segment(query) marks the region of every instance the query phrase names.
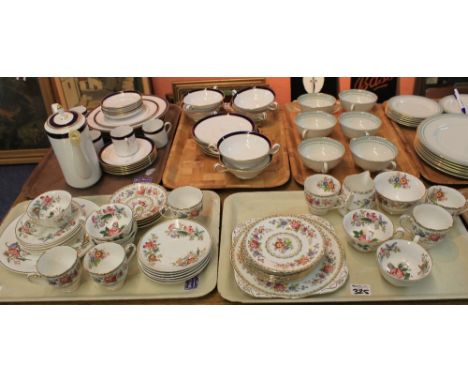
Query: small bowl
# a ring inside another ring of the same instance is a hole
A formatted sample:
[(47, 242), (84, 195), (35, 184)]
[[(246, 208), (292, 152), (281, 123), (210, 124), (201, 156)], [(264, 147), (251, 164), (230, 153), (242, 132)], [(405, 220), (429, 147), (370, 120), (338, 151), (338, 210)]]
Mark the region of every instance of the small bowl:
[(346, 137), (350, 139), (360, 137), (366, 135), (375, 135), (380, 128), (382, 123), (380, 119), (376, 116), (370, 113), (353, 111), (354, 112), (346, 112), (341, 114), (339, 118), (339, 122), (341, 126), (343, 132)]
[[(378, 211), (370, 209), (357, 209), (346, 214), (343, 219), (343, 227), (349, 243), (356, 249), (363, 252), (369, 252), (373, 251), (385, 241), (386, 241), (393, 237), (394, 231), (394, 227), (392, 221), (385, 215)], [(398, 231), (402, 233), (402, 230)]]
[(376, 136), (362, 136), (362, 137), (350, 139), (350, 148), (355, 164), (365, 170), (373, 172), (387, 170), (396, 170), (396, 164), (395, 160), (398, 154), (398, 149), (394, 144), (384, 138)]
[(432, 260), (427, 251), (415, 241), (409, 241), (397, 239), (385, 242), (377, 249), (377, 260), (380, 272), (385, 280), (391, 284), (398, 287), (405, 287), (410, 286), (422, 280), (428, 276), (432, 269)]
[(377, 197), (377, 199), (382, 209), (391, 214), (402, 214), (425, 199), (426, 189), (420, 179), (408, 173), (397, 171), (386, 171), (377, 175), (374, 180)]
[(335, 110), (336, 98), (330, 95), (322, 93), (310, 93), (308, 94), (304, 94), (299, 96), (297, 100), (299, 104), (301, 109), (303, 112), (308, 111), (321, 111), (331, 113)]
[[(231, 168), (245, 170), (256, 168), (266, 161), (269, 156), (277, 153), (281, 146), (278, 144), (271, 145), (271, 143), (267, 137), (259, 133), (253, 132), (233, 132), (222, 137), (217, 144), (216, 151), (218, 152), (223, 163)], [(214, 151), (216, 149), (211, 147)]]
[(278, 105), (275, 101), (276, 94), (272, 89), (264, 87), (252, 87), (235, 92), (232, 99), (232, 105), (241, 112), (258, 113), (263, 112), (267, 110), (277, 110)]
[(434, 204), (443, 208), (453, 216), (456, 216), (461, 214), (468, 210), (468, 199), (466, 199), (464, 195), (455, 189), (449, 187), (438, 185), (436, 185), (429, 188), (427, 194), (427, 198), (428, 202)]
[(209, 112), (219, 108), (222, 104), (224, 100), (224, 94), (222, 91), (215, 89), (199, 89), (187, 93), (183, 99), (183, 110), (186, 112)]
[(175, 189), (168, 194), (167, 206), (167, 210), (163, 212), (163, 216), (173, 218), (194, 218), (199, 216), (201, 211), (203, 208), (203, 192), (197, 188), (189, 186), (183, 186)]
[(366, 90), (358, 89), (351, 89), (339, 92), (339, 97), (341, 104), (346, 111), (362, 111), (366, 112), (371, 111), (378, 99), (378, 96), (374, 93)]
[(232, 174), (238, 178), (244, 180), (252, 179), (256, 177), (262, 173), (271, 163), (273, 159), (273, 155), (271, 155), (267, 158), (258, 166), (252, 169), (242, 170), (230, 167), (220, 159), (220, 163), (216, 163), (214, 166), (214, 170), (219, 173), (228, 172)]
[(131, 208), (127, 205), (116, 203), (104, 204), (97, 210), (92, 213), (87, 219), (85, 225), (87, 233), (94, 239), (102, 241), (115, 241), (125, 238), (130, 233), (133, 226), (133, 213)]
[(313, 111), (311, 112), (305, 112), (297, 114), (295, 121), (296, 126), (302, 139), (309, 138), (323, 137), (327, 136), (331, 134), (338, 120), (331, 114), (325, 112), (319, 111)]
[(332, 169), (337, 166), (342, 159), (345, 153), (345, 149), (343, 145), (336, 140), (325, 137), (320, 138), (312, 138), (305, 140), (299, 144), (298, 151), (301, 159), (305, 166), (317, 172), (327, 173)]
[(70, 193), (60, 190), (55, 190), (43, 193), (30, 202), (27, 208), (27, 214), (34, 223), (46, 227), (56, 227), (71, 217), (71, 212), (72, 197)]

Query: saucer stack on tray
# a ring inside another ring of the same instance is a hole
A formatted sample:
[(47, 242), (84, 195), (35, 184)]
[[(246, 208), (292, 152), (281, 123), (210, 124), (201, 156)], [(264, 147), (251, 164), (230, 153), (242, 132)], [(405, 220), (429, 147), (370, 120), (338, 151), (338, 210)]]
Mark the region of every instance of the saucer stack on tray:
[(137, 250), (138, 263), (141, 270), (147, 277), (153, 281), (161, 283), (174, 283), (183, 282), (196, 276), (201, 273), (210, 262), (212, 241), (209, 233), (205, 227), (193, 221), (181, 219), (175, 219), (163, 222), (147, 231), (140, 241)]
[(424, 119), (429, 118), (442, 113), (443, 111), (442, 107), (435, 101), (425, 97), (412, 95), (402, 95), (393, 97), (389, 100), (385, 111), (387, 116), (398, 124), (408, 127), (417, 128)]
[(231, 250), (231, 263), (233, 267), (236, 281), (240, 289), (251, 296), (261, 298), (283, 298), (288, 299), (301, 298), (333, 292), (342, 286), (347, 281), (348, 271), (343, 248), (337, 237), (333, 228), (326, 220), (312, 215), (286, 215), (282, 216), (272, 216), (260, 219), (252, 219), (235, 228), (233, 232), (233, 244)]
[(112, 195), (111, 200), (112, 203), (118, 203), (127, 205), (132, 209), (134, 217), (139, 229), (144, 228), (153, 224), (160, 219), (161, 215), (166, 207), (167, 201), (167, 191), (162, 187), (153, 183), (134, 183), (118, 190)]

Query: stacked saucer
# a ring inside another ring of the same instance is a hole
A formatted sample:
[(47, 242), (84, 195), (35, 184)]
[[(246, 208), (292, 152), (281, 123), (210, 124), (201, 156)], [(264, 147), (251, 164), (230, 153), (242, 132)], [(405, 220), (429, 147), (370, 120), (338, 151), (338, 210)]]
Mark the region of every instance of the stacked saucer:
[(136, 138), (136, 142), (139, 147), (135, 154), (123, 157), (118, 155), (115, 150), (115, 147), (112, 143), (102, 148), (98, 156), (100, 164), (104, 172), (113, 175), (127, 175), (136, 173), (141, 171), (153, 164), (157, 157), (157, 150), (153, 142), (146, 138)]
[(141, 239), (137, 248), (138, 263), (141, 270), (147, 277), (153, 281), (164, 283), (171, 283), (182, 282), (191, 278), (202, 272), (208, 264), (211, 258), (212, 249), (211, 251), (212, 241), (210, 235), (206, 228), (199, 224), (190, 220), (178, 219), (166, 221), (150, 229)]
[(144, 228), (155, 223), (159, 219), (167, 204), (167, 191), (162, 187), (153, 183), (133, 183), (118, 190), (112, 195), (111, 200), (112, 203), (118, 203), (127, 205), (132, 209), (138, 228)]
[(346, 282), (348, 271), (343, 248), (330, 224), (323, 219), (308, 215), (288, 215), (286, 216), (272, 216), (261, 219), (252, 219), (237, 227), (233, 232), (233, 245), (231, 249), (231, 260), (234, 270), (236, 282), (241, 290), (250, 295), (261, 298), (302, 298), (315, 295), (334, 292)]
[(117, 119), (126, 118), (138, 113), (143, 106), (143, 101), (142, 97), (140, 93), (136, 91), (118, 91), (120, 92), (113, 93), (105, 97), (101, 102), (101, 107), (102, 111), (106, 117)]
[(389, 100), (385, 111), (387, 116), (398, 124), (408, 127), (416, 128), (424, 119), (429, 118), (442, 113), (443, 111), (442, 107), (435, 101), (425, 97), (412, 95), (402, 95), (393, 97)]

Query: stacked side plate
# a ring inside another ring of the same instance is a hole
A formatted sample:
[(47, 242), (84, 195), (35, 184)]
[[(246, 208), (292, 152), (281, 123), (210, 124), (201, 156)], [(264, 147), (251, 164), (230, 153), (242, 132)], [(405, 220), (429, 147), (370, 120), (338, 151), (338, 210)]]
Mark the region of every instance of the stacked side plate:
[(388, 117), (399, 124), (408, 127), (416, 128), (424, 119), (429, 118), (442, 113), (443, 111), (442, 107), (435, 101), (425, 97), (412, 95), (403, 95), (399, 96), (393, 97), (388, 101), (385, 112)]
[(118, 156), (112, 143), (102, 148), (99, 154), (99, 158), (100, 164), (104, 172), (113, 175), (127, 175), (136, 173), (145, 169), (153, 164), (157, 157), (157, 150), (154, 144), (151, 140), (144, 138), (136, 138), (139, 148), (135, 154), (127, 157)]
[(254, 297), (263, 298), (282, 298), (293, 299), (333, 292), (342, 286), (347, 280), (348, 272), (343, 248), (336, 236), (333, 228), (324, 219), (310, 216), (273, 216), (259, 220), (253, 219), (236, 228), (233, 233), (233, 245), (231, 251), (231, 260), (234, 270), (236, 282), (241, 290)]
[(154, 281), (162, 283), (169, 283), (182, 282), (191, 278), (202, 272), (208, 264), (211, 258), (211, 249), (212, 243), (210, 235), (206, 228), (195, 222), (182, 219), (176, 219), (163, 222), (149, 230), (141, 239), (138, 245), (137, 251), (138, 263), (141, 270), (148, 278)]
[(464, 179), (468, 179), (468, 117), (462, 114), (445, 114), (430, 118), (422, 122), (418, 128), (414, 142), (414, 146), (417, 153), (426, 163), (438, 170), (452, 176)]

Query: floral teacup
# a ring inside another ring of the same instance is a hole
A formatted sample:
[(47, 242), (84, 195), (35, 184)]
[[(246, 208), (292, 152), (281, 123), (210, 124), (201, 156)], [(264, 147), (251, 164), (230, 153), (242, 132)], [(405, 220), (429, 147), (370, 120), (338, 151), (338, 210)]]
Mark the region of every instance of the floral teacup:
[(189, 186), (183, 186), (175, 189), (169, 193), (167, 201), (167, 207), (162, 216), (173, 218), (192, 219), (199, 216), (203, 208), (203, 192), (197, 188)]
[(374, 208), (375, 202), (375, 190), (374, 183), (370, 175), (369, 171), (365, 171), (365, 172), (348, 176), (343, 180), (342, 195), (346, 201), (346, 206), (339, 211), (343, 215), (352, 210), (360, 208), (366, 208), (370, 209)]
[(427, 248), (432, 247), (440, 243), (445, 238), (453, 224), (453, 218), (446, 210), (441, 207), (431, 204), (421, 204), (414, 207), (411, 214), (400, 216), (400, 225), (413, 236), (420, 236), (419, 244)]
[(344, 206), (344, 202), (343, 198), (339, 196), (341, 185), (337, 179), (329, 175), (317, 174), (308, 177), (304, 183), (304, 188), (305, 198), (309, 208), (310, 213), (316, 215), (324, 215), (332, 209), (340, 208)]
[(466, 199), (464, 195), (455, 189), (449, 187), (437, 185), (429, 188), (427, 195), (428, 202), (439, 206), (443, 208), (453, 216), (456, 216), (461, 214), (468, 210), (468, 199)]
[(115, 241), (123, 238), (129, 234), (133, 225), (133, 213), (131, 208), (124, 204), (112, 203), (103, 205), (89, 216), (86, 222), (86, 231), (93, 239), (97, 239), (99, 241)]
[(79, 285), (81, 273), (81, 264), (76, 250), (67, 246), (58, 246), (47, 251), (38, 258), (36, 266), (37, 273), (32, 273), (27, 275), (28, 280), (33, 283), (39, 283), (43, 285), (48, 285), (66, 292), (71, 292), (77, 289)]
[(30, 202), (27, 208), (27, 213), (33, 222), (44, 227), (55, 227), (59, 225), (71, 216), (72, 211), (71, 207), (72, 201), (72, 197), (70, 193), (60, 190), (53, 191), (49, 191), (42, 194), (37, 197)]
[(83, 262), (84, 267), (89, 273), (94, 282), (107, 288), (112, 290), (116, 290), (123, 286), (128, 273), (128, 265), (135, 253), (136, 247), (133, 243), (129, 244), (124, 247), (115, 243), (102, 243), (92, 248), (85, 256)]
[(385, 241), (395, 237), (402, 237), (404, 232), (403, 228), (399, 228), (394, 232), (394, 228), (390, 219), (385, 215), (376, 210), (366, 209), (358, 209), (349, 212), (343, 219), (343, 227), (350, 245), (359, 251), (364, 252), (369, 252), (373, 251), (381, 244)]
[(377, 249), (377, 260), (380, 271), (385, 280), (395, 286), (402, 287), (409, 286), (425, 278), (430, 274), (432, 267), (432, 260), (427, 251), (418, 244), (419, 237), (417, 235), (413, 241), (399, 240), (391, 240), (384, 243)]

